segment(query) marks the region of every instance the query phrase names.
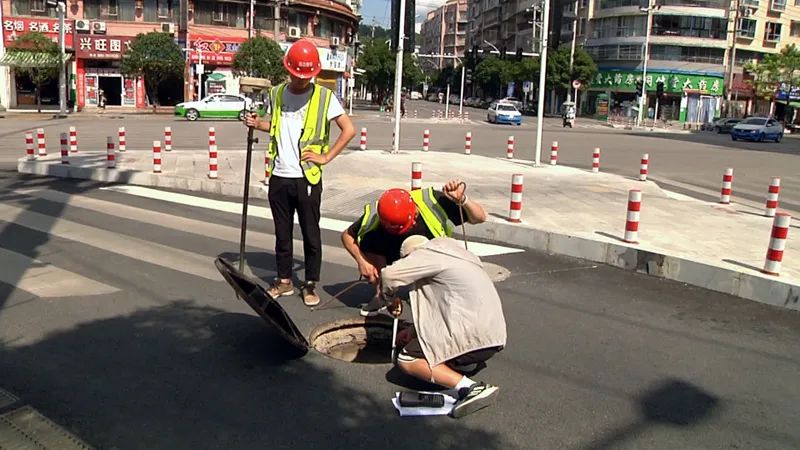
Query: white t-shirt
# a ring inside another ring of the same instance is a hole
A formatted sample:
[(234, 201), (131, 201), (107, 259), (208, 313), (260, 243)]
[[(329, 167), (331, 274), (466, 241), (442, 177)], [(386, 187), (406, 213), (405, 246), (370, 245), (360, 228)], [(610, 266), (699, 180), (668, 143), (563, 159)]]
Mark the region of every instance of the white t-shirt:
[[(278, 142), (278, 154), (273, 171), (274, 175), (285, 178), (303, 178), (304, 174), (300, 164), (298, 143), (300, 139), (310, 98), (313, 92), (311, 88), (299, 95), (291, 93), (288, 87), (283, 92), (280, 128), (279, 132), (281, 137)], [(328, 110), (328, 121), (333, 120), (345, 112), (341, 104), (335, 95), (331, 94), (331, 98)]]

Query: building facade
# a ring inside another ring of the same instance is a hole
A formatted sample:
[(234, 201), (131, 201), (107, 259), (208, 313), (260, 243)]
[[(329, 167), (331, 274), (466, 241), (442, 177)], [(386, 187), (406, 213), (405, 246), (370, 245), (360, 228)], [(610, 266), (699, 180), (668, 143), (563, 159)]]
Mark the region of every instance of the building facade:
[[(163, 104), (171, 104), (211, 93), (239, 93), (239, 83), (232, 71), (233, 58), (240, 45), (251, 35), (260, 34), (274, 40), (275, 2), (254, 1), (252, 7), (254, 14), (250, 17), (251, 3), (214, 0), (68, 0), (65, 24), (65, 44), (70, 57), (68, 76), (71, 88), (71, 102), (76, 110), (97, 108), (99, 91), (103, 90), (109, 106), (141, 108), (147, 104), (143, 80), (124, 77), (119, 70), (122, 54), (137, 34), (157, 31), (171, 33), (184, 51), (186, 62), (183, 80), (177, 80), (175, 85), (159, 86), (159, 98)], [(346, 73), (350, 68), (349, 51), (359, 23), (360, 0), (293, 0), (290, 6), (280, 4), (278, 41), (284, 51), (297, 39), (309, 37), (318, 47), (324, 68), (316, 80), (343, 96), (346, 83)], [(57, 40), (58, 30), (55, 9), (47, 6), (44, 0), (2, 0), (3, 47), (12, 43), (20, 34), (30, 31), (39, 31)], [(13, 66), (0, 70), (0, 103), (9, 108), (31, 108), (33, 94), (32, 83), (24, 77), (16, 76)], [(58, 105), (57, 84), (53, 82), (42, 90), (44, 103)]]
[[(465, 49), (468, 20), (467, 10), (468, 6), (467, 0), (448, 0), (444, 5), (427, 13), (426, 20), (422, 23), (421, 34), (422, 41), (420, 51), (424, 54), (453, 55), (463, 57)], [(453, 59), (438, 58), (435, 62), (439, 69), (445, 66), (451, 66), (455, 64)]]
[[(469, 24), (467, 36), (467, 47), (477, 46), (484, 48), (495, 46), (500, 50), (504, 49), (509, 53), (515, 53), (519, 48), (524, 52), (535, 52), (539, 47), (542, 37), (540, 28), (534, 27), (533, 21), (537, 20), (541, 23), (542, 3), (531, 0), (469, 0), (468, 11)], [(550, 27), (548, 35), (548, 47), (555, 48), (562, 43), (561, 32), (562, 15), (564, 0), (551, 0), (550, 17)]]

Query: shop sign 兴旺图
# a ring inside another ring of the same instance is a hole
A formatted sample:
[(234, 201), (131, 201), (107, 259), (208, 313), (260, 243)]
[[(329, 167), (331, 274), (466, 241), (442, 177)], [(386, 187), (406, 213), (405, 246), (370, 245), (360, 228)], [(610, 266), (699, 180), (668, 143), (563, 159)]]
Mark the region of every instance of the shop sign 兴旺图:
[(121, 59), (123, 53), (130, 48), (131, 42), (135, 39), (132, 37), (118, 37), (102, 35), (82, 35), (78, 37), (78, 45), (76, 49), (76, 54), (78, 58), (85, 59), (117, 60)]
[[(60, 27), (57, 19), (45, 18), (12, 17), (5, 17), (2, 22), (3, 26), (3, 39), (6, 46), (12, 43), (22, 35), (29, 32), (39, 32), (50, 38), (56, 43), (58, 42)], [(69, 48), (73, 48), (73, 20), (64, 20), (65, 46)]]
[[(724, 86), (722, 78), (710, 76), (666, 73), (660, 72), (652, 72), (647, 74), (645, 81), (647, 91), (655, 91), (658, 82), (664, 82), (664, 92), (672, 94), (681, 94), (686, 91), (693, 91), (713, 95), (722, 95)], [(609, 71), (605, 71), (597, 73), (591, 83), (592, 89), (615, 89), (635, 91), (636, 87), (636, 81), (641, 79), (641, 72)]]

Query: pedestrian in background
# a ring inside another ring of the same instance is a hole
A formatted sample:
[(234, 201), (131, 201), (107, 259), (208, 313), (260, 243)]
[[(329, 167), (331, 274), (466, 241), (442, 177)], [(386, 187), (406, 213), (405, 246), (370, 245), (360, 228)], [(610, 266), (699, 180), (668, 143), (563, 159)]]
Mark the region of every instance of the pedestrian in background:
[[(271, 119), (261, 121), (256, 114), (248, 115), (245, 125), (269, 132), (270, 175), (268, 198), (274, 221), (276, 241), (277, 278), (267, 290), (273, 298), (295, 294), (292, 279), (293, 247), (293, 220), (296, 211), (303, 238), (305, 265), (305, 281), (300, 290), (305, 306), (319, 305), (320, 299), (315, 287), (320, 278), (322, 255), (321, 233), (319, 228), (323, 167), (338, 155), (355, 135), (354, 127), (339, 101), (330, 90), (311, 81), (321, 70), (320, 56), (316, 47), (310, 40), (302, 39), (293, 44), (284, 58), (284, 65), (289, 73), (290, 81), (273, 88), (271, 99)], [(335, 121), (341, 132), (335, 143), (329, 146), (331, 120)]]

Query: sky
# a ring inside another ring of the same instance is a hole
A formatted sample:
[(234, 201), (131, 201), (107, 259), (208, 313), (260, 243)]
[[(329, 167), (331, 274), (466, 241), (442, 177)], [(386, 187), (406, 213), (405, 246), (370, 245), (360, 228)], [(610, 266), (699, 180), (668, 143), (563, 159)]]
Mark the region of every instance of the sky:
[[(391, 10), (390, 6), (391, 0), (364, 0), (362, 10), (362, 23), (366, 25), (371, 25), (374, 21), (379, 25), (388, 29), (391, 19)], [(416, 28), (418, 32), (424, 19), (427, 12), (443, 4), (446, 0), (416, 0), (416, 14), (420, 15), (416, 21)]]

